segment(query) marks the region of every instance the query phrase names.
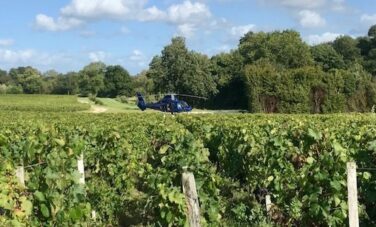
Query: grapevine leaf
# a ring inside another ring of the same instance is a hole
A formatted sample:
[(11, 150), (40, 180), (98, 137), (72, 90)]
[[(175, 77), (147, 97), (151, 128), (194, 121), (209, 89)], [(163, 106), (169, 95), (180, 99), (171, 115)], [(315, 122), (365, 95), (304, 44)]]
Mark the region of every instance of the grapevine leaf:
[(43, 202), (45, 201), (45, 197), (43, 193), (39, 191), (36, 191), (34, 194), (34, 195), (38, 201)]
[(306, 160), (308, 164), (311, 164), (316, 160), (312, 157), (308, 157)]
[(33, 204), (30, 202), (32, 201), (30, 201), (25, 198), (26, 199), (22, 201), (21, 206), (21, 207), (27, 217), (28, 216), (32, 213)]
[(165, 154), (169, 148), (169, 145), (163, 145), (159, 150), (159, 154)]
[(40, 208), (43, 216), (47, 218), (51, 215), (50, 214), (48, 207), (44, 204), (41, 204)]
[(309, 128), (308, 131), (308, 135), (312, 137), (312, 138), (316, 140), (320, 140), (322, 137), (322, 136), (321, 132), (317, 131), (312, 130), (314, 129)]

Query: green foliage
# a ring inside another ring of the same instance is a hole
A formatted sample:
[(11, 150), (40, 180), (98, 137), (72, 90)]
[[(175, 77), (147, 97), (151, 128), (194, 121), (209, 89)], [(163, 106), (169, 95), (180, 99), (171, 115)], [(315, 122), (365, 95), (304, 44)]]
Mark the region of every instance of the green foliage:
[(221, 109), (247, 109), (247, 100), (243, 78), (243, 61), (242, 57), (238, 51), (233, 51), (230, 53), (222, 53), (211, 58), (211, 73), (217, 85), (218, 93), (213, 97), (209, 100), (209, 104), (212, 108)]
[(332, 45), (337, 52), (342, 55), (346, 65), (348, 65), (352, 63), (356, 63), (361, 61), (361, 56), (360, 49), (356, 46), (358, 45), (357, 40), (356, 40), (349, 36), (341, 36), (334, 40), (334, 41)]
[(68, 112), (81, 111), (86, 110), (90, 108), (90, 104), (77, 103), (77, 96), (69, 96), (47, 95), (0, 95), (0, 109), (4, 111), (24, 111), (28, 112), (32, 111), (55, 112)]
[(96, 63), (91, 63), (83, 68), (79, 73), (80, 75), (80, 80), (79, 84), (81, 95), (85, 96), (92, 95), (97, 95), (100, 90), (103, 89), (104, 85), (104, 76), (106, 67), (104, 63), (100, 62), (94, 62)]
[[(145, 114), (141, 119), (139, 114), (115, 114), (93, 115), (81, 113), (4, 112), (0, 114), (0, 119), (7, 119), (0, 127), (0, 205), (1, 211), (0, 224), (18, 223), (28, 226), (95, 226), (137, 225), (184, 226), (187, 222), (185, 199), (181, 189), (182, 167), (186, 166), (195, 174), (201, 210), (201, 221), (203, 226), (279, 226), (293, 225), (340, 226), (347, 224), (346, 187), (346, 162), (355, 159), (359, 167), (375, 167), (375, 116), (359, 115), (301, 116), (271, 116), (237, 114), (196, 116), (184, 115), (175, 117), (156, 114)], [(358, 178), (359, 185), (362, 225), (371, 224), (375, 217), (375, 202), (374, 198), (375, 176), (367, 172)], [(86, 185), (79, 184), (77, 168), (77, 158), (84, 153)], [(26, 188), (20, 187), (14, 174), (16, 165), (25, 165)], [(265, 194), (271, 194), (273, 203), (272, 216), (268, 218), (265, 208)], [(91, 211), (97, 212), (96, 220), (91, 218)]]
[(56, 79), (55, 85), (53, 86), (52, 93), (55, 94), (61, 94), (76, 95), (80, 93), (79, 82), (80, 78), (80, 74), (79, 73), (71, 72), (67, 72), (69, 73), (63, 75), (59, 75)]
[(368, 31), (368, 36), (372, 38), (376, 38), (376, 25), (374, 25), (370, 27)]
[(1, 70), (0, 68), (0, 84), (5, 84), (11, 79), (9, 75), (8, 77), (7, 71)]
[(142, 94), (146, 96), (154, 93), (154, 87), (153, 80), (147, 77), (147, 75), (146, 75), (148, 71), (142, 71), (141, 73), (133, 77), (132, 78), (133, 90)]
[(100, 93), (100, 96), (112, 97), (113, 98), (119, 95), (121, 95), (132, 96), (133, 94), (132, 83), (131, 78), (128, 72), (124, 68), (119, 65), (115, 65), (117, 66), (107, 66), (106, 69), (104, 76), (104, 87)]
[(313, 58), (317, 64), (323, 68), (323, 70), (327, 71), (333, 69), (341, 69), (345, 68), (345, 63), (342, 56), (336, 52), (336, 50), (329, 44), (321, 44), (311, 47), (311, 51)]
[(279, 31), (268, 33), (261, 32), (257, 33), (250, 32), (240, 39), (239, 50), (246, 64), (251, 64), (261, 59), (266, 59), (270, 62), (287, 68), (296, 68), (314, 64), (308, 45), (303, 42), (299, 33), (291, 30), (288, 30), (280, 32)]
[[(179, 117), (179, 121), (197, 136), (203, 140), (205, 146), (209, 148), (210, 160), (217, 165), (218, 171), (236, 181), (240, 182), (244, 190), (249, 192), (246, 200), (249, 204), (236, 206), (230, 210), (237, 218), (261, 225), (263, 214), (258, 212), (258, 206), (263, 206), (265, 201), (265, 194), (271, 194), (273, 204), (270, 221), (276, 226), (342, 226), (347, 224), (346, 169), (346, 162), (354, 159), (360, 168), (367, 166), (374, 167), (375, 154), (373, 145), (375, 140), (374, 117), (364, 116), (335, 115), (318, 117), (314, 116), (290, 116), (280, 115), (272, 117), (257, 115), (252, 117), (245, 115), (222, 116)], [(375, 217), (374, 182), (374, 176), (365, 171), (358, 179), (361, 208), (361, 225), (368, 226), (373, 226)]]
[(245, 73), (245, 78), (249, 103), (249, 110), (252, 112), (283, 113), (333, 113), (349, 111), (352, 112), (369, 112), (374, 104), (375, 96), (374, 83), (371, 76), (358, 65), (353, 66), (347, 70), (331, 70), (325, 73), (320, 67), (304, 67), (297, 69), (282, 69), (264, 60), (251, 65), (246, 66)]
[(152, 79), (155, 92), (159, 93), (160, 92), (164, 93), (173, 92), (184, 94), (192, 94), (207, 97), (216, 93), (216, 85), (210, 73), (210, 62), (207, 56), (197, 53), (188, 51), (185, 44), (185, 40), (181, 37), (172, 38), (171, 44), (166, 46), (162, 51), (161, 56), (155, 56), (150, 64), (150, 70), (145, 74), (148, 78)]
[(104, 103), (99, 99), (95, 96), (91, 95), (88, 96), (90, 97), (88, 97), (90, 101), (91, 101), (98, 105), (104, 105)]

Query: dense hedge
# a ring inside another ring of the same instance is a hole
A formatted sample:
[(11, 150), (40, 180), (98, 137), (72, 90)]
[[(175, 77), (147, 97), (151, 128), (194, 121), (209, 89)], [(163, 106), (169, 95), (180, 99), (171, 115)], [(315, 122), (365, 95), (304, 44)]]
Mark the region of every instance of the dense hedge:
[(318, 67), (309, 66), (296, 69), (287, 69), (279, 68), (272, 64), (261, 60), (255, 64), (247, 66), (245, 70), (245, 77), (249, 103), (248, 104), (250, 112), (285, 113), (329, 113), (352, 112), (370, 112), (373, 106), (376, 105), (376, 84), (370, 75), (360, 68), (349, 70), (335, 69), (325, 72)]

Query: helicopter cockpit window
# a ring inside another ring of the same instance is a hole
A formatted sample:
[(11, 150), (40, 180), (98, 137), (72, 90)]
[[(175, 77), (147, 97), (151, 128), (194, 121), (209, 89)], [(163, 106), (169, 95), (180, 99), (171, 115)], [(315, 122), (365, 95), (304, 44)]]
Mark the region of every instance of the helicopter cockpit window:
[(183, 108), (187, 107), (188, 105), (185, 101), (181, 101), (181, 104)]

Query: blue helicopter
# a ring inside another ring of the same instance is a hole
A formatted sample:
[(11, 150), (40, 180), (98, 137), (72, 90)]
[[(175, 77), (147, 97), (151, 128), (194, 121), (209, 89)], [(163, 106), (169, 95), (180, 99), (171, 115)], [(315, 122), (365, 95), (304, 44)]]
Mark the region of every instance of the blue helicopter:
[(164, 112), (169, 112), (172, 114), (177, 113), (188, 112), (192, 111), (193, 108), (190, 106), (184, 101), (178, 99), (177, 96), (183, 96), (196, 98), (205, 99), (207, 98), (197, 96), (178, 94), (168, 94), (163, 97), (160, 101), (153, 103), (147, 103), (141, 93), (137, 92), (136, 94), (137, 98), (137, 106), (143, 111), (147, 109), (147, 108), (156, 110)]

